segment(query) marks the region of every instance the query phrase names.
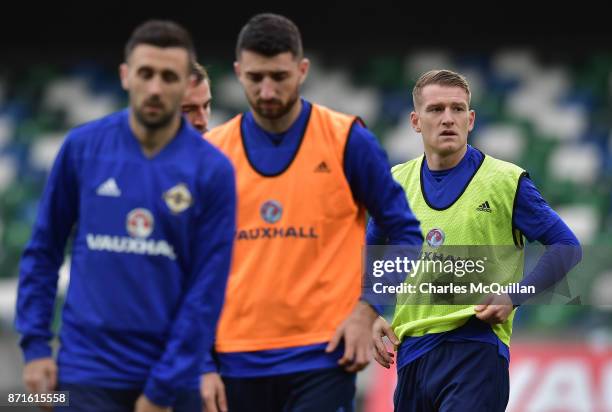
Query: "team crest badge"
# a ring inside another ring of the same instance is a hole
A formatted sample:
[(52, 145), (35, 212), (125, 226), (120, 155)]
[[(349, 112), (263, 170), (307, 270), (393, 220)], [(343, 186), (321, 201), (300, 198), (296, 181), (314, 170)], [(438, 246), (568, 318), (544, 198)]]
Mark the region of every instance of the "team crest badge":
[(165, 200), (166, 204), (170, 210), (174, 213), (180, 213), (190, 207), (193, 201), (191, 194), (186, 185), (187, 184), (181, 183), (166, 191), (163, 195), (163, 199)]
[(154, 226), (154, 220), (152, 215), (149, 210), (142, 208), (136, 208), (128, 213), (126, 221), (126, 226), (128, 234), (132, 237), (142, 239), (147, 238), (152, 233)]
[(426, 237), (426, 241), (429, 246), (436, 248), (440, 246), (444, 243), (445, 237), (443, 230), (438, 228), (434, 228), (429, 231)]
[(282, 215), (282, 207), (280, 203), (274, 200), (268, 200), (261, 206), (260, 210), (261, 218), (268, 223), (275, 223), (281, 219)]

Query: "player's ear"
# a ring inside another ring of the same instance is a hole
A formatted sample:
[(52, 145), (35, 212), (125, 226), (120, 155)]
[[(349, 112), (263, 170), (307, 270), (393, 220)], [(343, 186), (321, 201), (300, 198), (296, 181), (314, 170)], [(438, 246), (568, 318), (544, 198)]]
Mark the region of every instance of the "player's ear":
[(414, 111), (412, 111), (410, 115), (410, 121), (413, 128), (417, 133), (420, 133), (421, 132), (420, 121), (418, 113)]
[(239, 61), (235, 61), (233, 65), (234, 71), (235, 74), (237, 78), (240, 78), (241, 74), (241, 67)]
[(299, 61), (300, 80), (300, 84), (301, 84), (306, 80), (308, 73), (310, 65), (310, 61), (306, 58), (302, 58), (300, 62)]
[(128, 67), (126, 63), (122, 63), (119, 67), (119, 74), (121, 81), (122, 87), (124, 90), (128, 90)]
[(197, 82), (197, 76), (194, 74), (189, 74), (187, 78), (188, 82), (187, 80), (188, 87), (195, 87)]
[(469, 113), (469, 118), (468, 131), (472, 131), (474, 127), (475, 121), (475, 112), (474, 110), (470, 110)]

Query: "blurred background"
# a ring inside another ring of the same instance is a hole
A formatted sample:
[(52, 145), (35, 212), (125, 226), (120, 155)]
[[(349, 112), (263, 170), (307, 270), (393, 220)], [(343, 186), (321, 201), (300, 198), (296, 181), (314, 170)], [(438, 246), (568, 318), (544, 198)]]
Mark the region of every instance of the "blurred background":
[[(39, 6), (22, 5), (3, 15), (0, 40), (0, 391), (20, 389), (22, 361), (13, 324), (19, 258), (36, 216), (38, 201), (55, 155), (68, 129), (126, 106), (127, 101), (116, 74), (123, 57), (123, 47), (133, 28), (147, 18), (169, 18), (184, 24), (194, 36), (200, 60), (211, 73), (213, 97), (213, 127), (246, 109), (244, 95), (232, 72), (233, 52), (238, 31), (252, 14), (268, 10), (284, 14), (296, 21), (302, 32), (305, 50), (313, 65), (302, 93), (306, 98), (344, 112), (360, 115), (387, 151), (392, 165), (422, 154), (421, 138), (409, 127), (412, 85), (423, 71), (444, 67), (466, 74), (473, 90), (472, 108), (476, 110), (476, 127), (469, 142), (486, 153), (524, 167), (549, 203), (556, 209), (583, 243), (612, 251), (612, 30), (604, 12), (584, 7), (578, 10), (535, 11), (525, 6), (463, 6), (459, 11), (436, 5), (410, 5), (381, 1), (375, 4), (335, 3), (322, 7), (298, 5), (212, 6), (202, 2), (155, 5), (146, 3), (118, 4), (107, 2), (90, 7), (76, 1)], [(612, 306), (591, 304), (587, 305), (525, 307), (518, 311), (511, 351), (511, 400), (507, 411), (612, 411)], [(390, 411), (395, 375), (373, 364), (359, 378), (358, 411)], [(612, 296), (612, 266), (600, 265), (598, 291)], [(68, 280), (66, 265), (63, 270), (60, 290), (65, 290)]]

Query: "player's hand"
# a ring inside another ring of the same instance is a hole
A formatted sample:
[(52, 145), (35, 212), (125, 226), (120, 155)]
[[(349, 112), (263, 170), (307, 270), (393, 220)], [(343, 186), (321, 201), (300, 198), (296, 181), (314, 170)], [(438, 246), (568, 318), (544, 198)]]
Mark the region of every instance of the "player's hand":
[(155, 404), (150, 400), (142, 393), (136, 401), (134, 412), (171, 412), (173, 408), (162, 406)]
[(483, 303), (475, 306), (476, 316), (479, 319), (492, 325), (502, 323), (506, 321), (513, 310), (513, 303), (508, 294), (503, 294), (501, 295), (490, 295), (486, 297)]
[(53, 358), (49, 357), (45, 358), (41, 358), (30, 361), (24, 366), (23, 375), (23, 381), (27, 390), (32, 393), (41, 393), (54, 390), (56, 389), (57, 381), (57, 366)]
[(372, 330), (372, 336), (374, 348), (374, 359), (382, 366), (388, 369), (394, 362), (394, 353), (388, 351), (385, 343), (383, 339), (386, 336), (393, 345), (395, 351), (400, 343), (400, 342), (390, 326), (383, 317), (378, 317), (374, 323)]
[[(49, 357), (32, 360), (24, 365), (23, 376), (23, 381), (26, 388), (30, 393), (44, 393), (48, 391), (52, 391), (56, 389), (57, 381), (57, 365), (53, 358)], [(40, 409), (47, 411), (52, 411), (52, 406), (40, 406)]]
[(372, 355), (372, 326), (378, 315), (366, 302), (358, 302), (354, 310), (337, 329), (334, 335), (326, 348), (327, 353), (333, 352), (337, 347), (341, 340), (344, 339), (345, 350), (343, 356), (337, 363), (348, 372), (357, 372), (365, 368), (370, 362)]
[(224, 384), (219, 374), (215, 372), (212, 372), (202, 375), (200, 386), (200, 392), (204, 402), (203, 409), (204, 412), (227, 412), (228, 410), (226, 394)]

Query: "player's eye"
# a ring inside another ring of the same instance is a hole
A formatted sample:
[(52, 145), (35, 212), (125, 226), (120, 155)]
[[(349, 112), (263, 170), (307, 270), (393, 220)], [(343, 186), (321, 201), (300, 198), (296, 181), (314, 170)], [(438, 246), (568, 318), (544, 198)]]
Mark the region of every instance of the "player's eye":
[(167, 70), (162, 72), (162, 78), (166, 83), (170, 83), (177, 82), (179, 79), (178, 75), (175, 72)]
[(139, 77), (146, 80), (151, 79), (154, 73), (152, 69), (150, 69), (152, 68), (142, 67), (138, 69), (137, 73), (138, 77)]
[(263, 79), (263, 75), (256, 73), (248, 73), (247, 76), (248, 79), (253, 82), (258, 83), (262, 81)]
[(271, 76), (272, 80), (276, 81), (277, 82), (281, 82), (286, 79), (288, 78), (289, 74), (286, 72), (280, 72), (278, 73), (273, 73)]

